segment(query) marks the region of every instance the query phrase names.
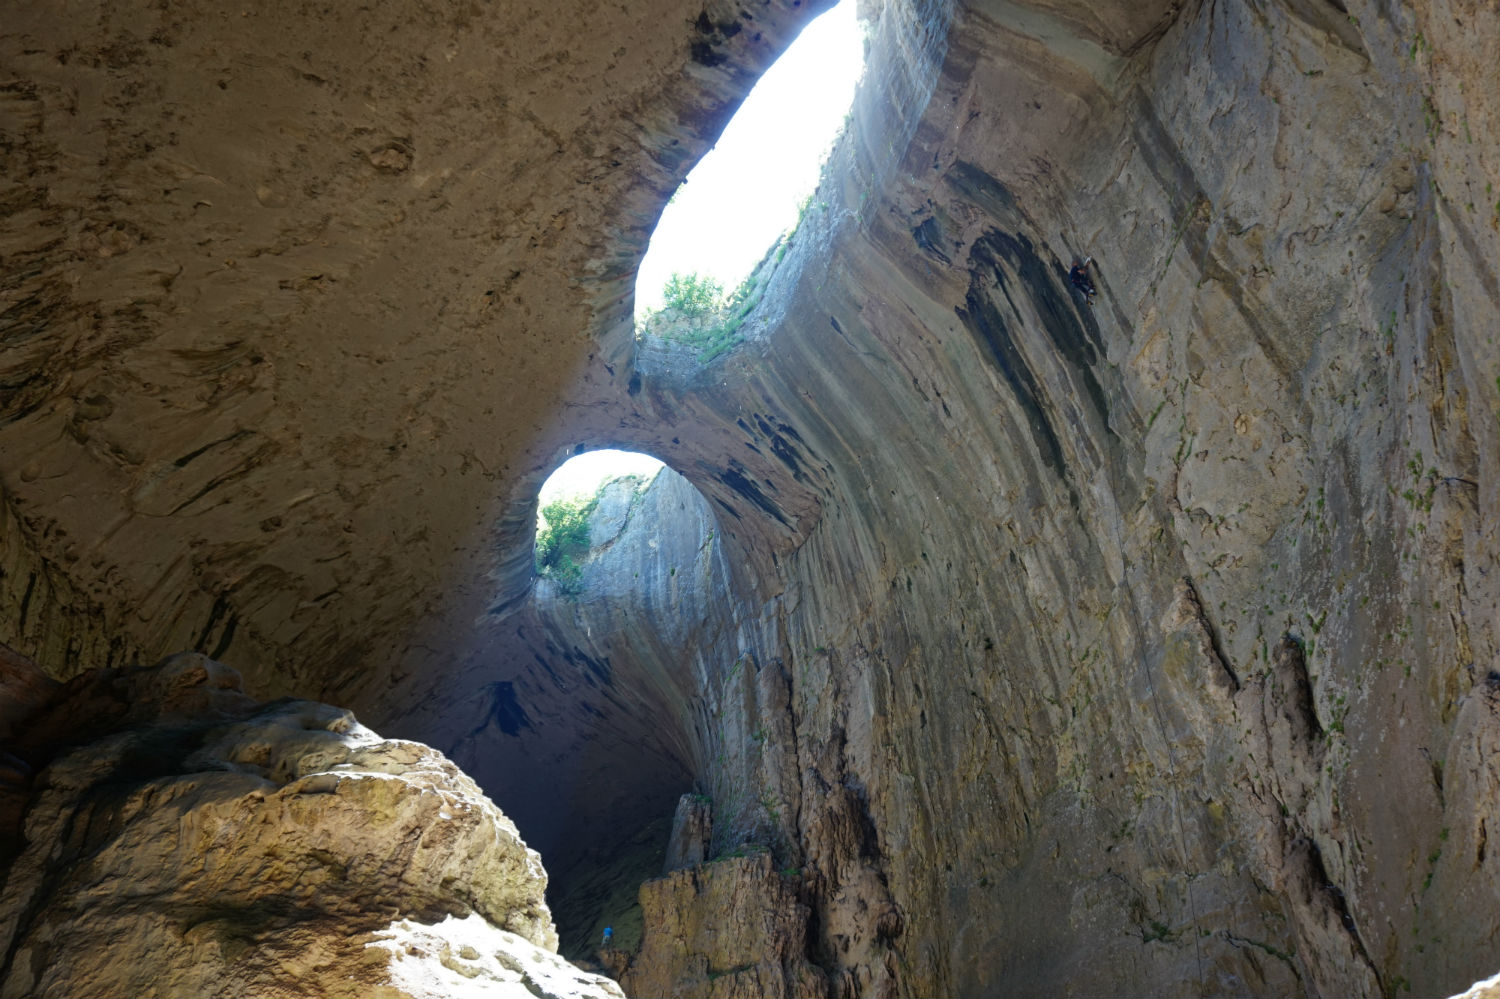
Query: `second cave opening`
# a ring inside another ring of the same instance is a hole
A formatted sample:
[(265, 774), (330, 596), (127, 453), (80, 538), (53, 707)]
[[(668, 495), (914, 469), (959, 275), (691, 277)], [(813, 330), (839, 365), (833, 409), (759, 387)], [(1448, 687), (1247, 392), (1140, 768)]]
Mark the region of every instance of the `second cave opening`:
[(576, 779), (555, 784), (556, 807), (577, 811), (603, 799), (617, 801), (608, 830), (561, 830), (558, 858), (550, 897), (565, 952), (583, 953), (598, 941), (603, 925), (613, 926), (617, 945), (628, 946), (640, 933), (635, 893), (642, 881), (660, 875), (674, 806), (679, 795), (692, 790), (705, 771), (707, 752), (694, 702), (700, 683), (735, 643), (730, 577), (716, 515), (699, 490), (680, 474), (647, 456), (591, 453), (566, 463), (542, 491), (533, 610), (541, 631), (532, 641), (537, 654), (602, 695), (604, 703), (587, 720), (594, 733), (571, 767)]

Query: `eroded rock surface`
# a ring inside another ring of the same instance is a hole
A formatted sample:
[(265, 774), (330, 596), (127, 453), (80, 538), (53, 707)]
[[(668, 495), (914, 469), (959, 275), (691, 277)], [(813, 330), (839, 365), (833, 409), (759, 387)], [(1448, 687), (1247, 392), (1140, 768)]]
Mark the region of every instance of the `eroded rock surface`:
[(308, 701), (257, 702), (242, 693), (237, 673), (200, 655), (181, 655), (148, 670), (110, 670), (80, 675), (9, 743), (11, 751), (39, 766), (25, 823), (25, 845), (5, 874), (0, 910), (3, 991), (8, 995), (241, 994), (334, 994), (352, 991), (419, 996), (446, 994), (460, 980), (490, 995), (620, 995), (610, 981), (583, 973), (556, 957), (556, 935), (545, 902), (546, 872), (510, 822), (454, 764), (423, 744), (382, 739), (341, 709)]
[[(804, 952), (741, 984), (768, 990), (806, 959), (830, 990), (918, 994), (1440, 994), (1487, 977), (1498, 946), (1493, 694), (1500, 614), (1500, 107), (1493, 3), (1250, 3), (869, 2), (871, 70), (827, 179), (738, 350), (700, 371), (640, 363), (629, 324), (631, 275), (656, 211), (761, 69), (818, 3), (701, 3), (267, 8), (248, 12), (142, 3), (24, 9), (1, 39), (5, 232), (0, 606), (10, 644), (62, 679), (88, 661), (130, 662), (188, 646), (246, 664), (257, 693), (321, 694), (446, 748), (563, 867), (662, 866), (635, 835), (693, 787), (713, 800), (712, 856), (759, 844), (798, 878)], [(641, 562), (638, 600), (546, 610), (530, 574), (535, 487), (578, 446), (647, 449), (684, 475), (710, 513), (672, 543), (707, 566), (713, 585), (686, 593), (682, 560)], [(707, 926), (712, 903), (693, 869), (673, 875), (681, 926)], [(710, 967), (684, 952), (654, 965), (662, 989), (701, 989)], [(1066, 277), (1079, 257), (1093, 256), (1098, 299), (1087, 304)]]
[(810, 911), (800, 902), (797, 879), (773, 869), (771, 856), (764, 852), (676, 871), (641, 887), (641, 898), (647, 930), (640, 949), (620, 978), (628, 994), (645, 996), (687, 994), (724, 998), (751, 995), (773, 997), (826, 995), (827, 984), (821, 971), (808, 960), (806, 928)]
[(708, 859), (712, 841), (712, 814), (710, 798), (695, 794), (685, 794), (679, 801), (674, 817), (664, 865), (664, 873), (701, 864)]
[[(734, 646), (705, 638), (690, 655), (714, 663), (681, 730), (699, 733), (693, 777), (714, 802), (714, 854), (757, 842), (809, 879), (809, 953), (833, 980), (878, 983), (890, 965), (909, 994), (1080, 992), (1359, 994), (1454, 991), (1492, 972), (1496, 883), (1480, 835), (1499, 805), (1478, 756), (1497, 648), (1500, 481), (1500, 305), (1494, 78), (1476, 56), (1500, 34), (1492, 9), (1286, 4), (1254, 8), (1163, 4), (1087, 15), (1040, 4), (973, 4), (956, 8), (928, 103), (894, 174), (881, 171), (890, 110), (867, 92), (854, 120), (871, 128), (840, 148), (808, 233), (804, 269), (776, 330), (708, 372), (653, 372), (660, 414), (738, 429), (719, 454), (774, 456), (753, 476), (674, 458), (711, 500), (734, 572), (721, 600)], [(641, 641), (592, 631), (595, 647), (623, 678)], [(1100, 296), (1091, 306), (1068, 284), (1068, 265), (1092, 254)], [(780, 527), (799, 523), (810, 490), (819, 514), (803, 540), (779, 546)], [(774, 573), (742, 559), (736, 541), (774, 550)], [(518, 697), (546, 702), (545, 684), (521, 685)]]

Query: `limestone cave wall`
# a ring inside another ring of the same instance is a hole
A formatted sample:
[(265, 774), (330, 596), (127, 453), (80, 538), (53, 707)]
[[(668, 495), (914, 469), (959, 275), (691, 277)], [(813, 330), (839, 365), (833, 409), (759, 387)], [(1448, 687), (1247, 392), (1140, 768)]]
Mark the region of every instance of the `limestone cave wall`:
[[(678, 375), (679, 392), (732, 400), (746, 453), (777, 454), (783, 467), (757, 484), (766, 498), (814, 484), (821, 514), (762, 605), (741, 600), (739, 640), (702, 696), (718, 742), (698, 785), (716, 801), (715, 849), (766, 842), (812, 903), (813, 951), (847, 991), (1004, 992), (1060, 988), (1344, 994), (1456, 989), (1485, 974), (1497, 885), (1486, 844), (1493, 770), (1482, 749), (1493, 722), (1495, 374), (1495, 210), (1468, 209), (1495, 157), (1486, 97), (1441, 104), (1472, 60), (1457, 37), (1434, 44), (1436, 12), (1298, 7), (1162, 9), (1130, 25), (1069, 24), (1055, 14), (994, 5), (961, 11), (923, 119), (895, 177), (874, 180), (858, 137), (844, 147), (823, 192), (825, 224), (779, 327), (707, 377)], [(1091, 307), (1067, 283), (1069, 262), (1092, 254), (1101, 295)], [(1476, 8), (1473, 38), (1491, 38), (1495, 26)]]
[[(744, 855), (648, 886), (643, 940), (620, 976), (628, 991), (797, 992), (820, 980), (832, 995), (1081, 992), (1384, 994), (1452, 992), (1494, 971), (1500, 877), (1486, 840), (1498, 799), (1500, 425), (1500, 13), (1484, 2), (1161, 2), (1080, 9), (1050, 2), (869, 3), (871, 66), (847, 133), (745, 345), (703, 371), (649, 363), (631, 336), (629, 280), (656, 209), (812, 4), (665, 5), (649, 14), (580, 3), (528, 19), (517, 7), (395, 9), (376, 15), (185, 10), (118, 21), (113, 6), (64, 24), (38, 9), (5, 42), (6, 305), (3, 458), (6, 633), (54, 672), (192, 646), (244, 667), (255, 692), (318, 696), (450, 753), (562, 870), (587, 865), (603, 829), (634, 836), (693, 788), (713, 801), (712, 853)], [(696, 597), (658, 568), (628, 602), (551, 607), (529, 571), (536, 486), (574, 447), (644, 449), (667, 461), (704, 502), (676, 543), (704, 564)], [(742, 948), (704, 952), (705, 926), (728, 910)], [(1094, 260), (1094, 303), (1069, 285), (1071, 261)], [(307, 52), (272, 58), (291, 23)]]
[[(795, 722), (799, 832), (827, 905), (869, 906), (860, 943), (880, 951), (880, 892), (848, 892), (846, 870), (816, 862), (818, 827), (851, 787), (877, 838), (863, 847), (904, 916), (901, 980), (913, 992), (1208, 989), (1351, 994), (1458, 988), (1482, 974), (1496, 882), (1484, 841), (1494, 802), (1480, 794), (1495, 650), (1494, 530), (1496, 214), (1470, 208), (1495, 160), (1488, 98), (1443, 107), (1467, 58), (1457, 37), (1435, 44), (1429, 12), (1204, 6), (1150, 27), (1151, 41), (995, 5), (964, 12), (899, 184), (864, 224), (867, 248), (832, 260), (824, 282), (806, 281), (775, 358), (747, 375), (760, 412), (793, 426), (836, 483), (814, 534), (790, 562), (783, 640)], [(1069, 291), (1067, 265), (1093, 255), (1101, 293), (1093, 308)]]

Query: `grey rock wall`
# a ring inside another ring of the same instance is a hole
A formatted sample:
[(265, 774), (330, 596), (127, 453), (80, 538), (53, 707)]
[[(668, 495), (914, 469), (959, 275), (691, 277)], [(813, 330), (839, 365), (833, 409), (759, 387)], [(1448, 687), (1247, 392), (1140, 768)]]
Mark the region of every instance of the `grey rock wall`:
[[(858, 139), (841, 148), (829, 186), (822, 258), (810, 258), (779, 328), (681, 391), (736, 419), (746, 451), (783, 455), (782, 468), (753, 483), (768, 504), (815, 483), (820, 516), (775, 575), (733, 606), (741, 637), (700, 692), (719, 747), (695, 775), (715, 801), (714, 849), (761, 841), (807, 872), (832, 991), (884, 975), (886, 949), (901, 954), (893, 988), (917, 994), (1116, 990), (1363, 994), (1455, 990), (1489, 973), (1496, 884), (1477, 836), (1496, 800), (1474, 791), (1477, 729), (1495, 660), (1497, 388), (1494, 208), (1464, 201), (1496, 154), (1489, 98), (1455, 96), (1470, 45), (1435, 54), (1430, 37), (1469, 16), (1475, 39), (1496, 37), (1492, 13), (1317, 7), (1159, 9), (1116, 24), (1005, 3), (965, 9), (950, 37), (941, 75), (899, 172), (869, 190)], [(1101, 295), (1092, 307), (1068, 286), (1067, 266), (1092, 254)], [(888, 905), (900, 913), (899, 937), (878, 930)], [(1482, 70), (1463, 90), (1487, 93)]]
[[(5, 38), (5, 231), (4, 606), (8, 640), (58, 675), (185, 646), (245, 659), (257, 693), (293, 692), (351, 704), (383, 728), (440, 743), (500, 801), (542, 853), (579, 877), (651, 849), (642, 831), (694, 786), (714, 803), (711, 853), (765, 845), (808, 919), (788, 930), (835, 994), (1146, 993), (1405, 994), (1456, 990), (1491, 973), (1500, 894), (1490, 836), (1500, 503), (1500, 241), (1496, 10), (1483, 2), (1056, 5), (1050, 2), (872, 3), (871, 72), (829, 176), (743, 348), (699, 372), (635, 365), (628, 280), (659, 205), (811, 6), (711, 4), (643, 12), (579, 2), (547, 14), (394, 9), (371, 23), (309, 9), (244, 24), (210, 10), (91, 12), (62, 24), (31, 10)], [(595, 582), (632, 597), (553, 606), (530, 574), (536, 486), (567, 452), (624, 445), (667, 460), (705, 504), (651, 553), (629, 541)], [(1092, 307), (1069, 287), (1068, 264), (1087, 254), (1097, 263)], [(308, 55), (268, 57), (304, 37)]]

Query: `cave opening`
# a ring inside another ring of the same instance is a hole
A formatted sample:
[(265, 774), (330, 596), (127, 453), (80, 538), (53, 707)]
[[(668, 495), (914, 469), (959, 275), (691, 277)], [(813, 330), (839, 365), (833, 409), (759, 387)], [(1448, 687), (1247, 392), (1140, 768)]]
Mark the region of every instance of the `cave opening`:
[(583, 837), (562, 831), (549, 897), (565, 953), (581, 955), (597, 944), (604, 925), (612, 926), (617, 946), (632, 947), (641, 934), (638, 885), (661, 874), (678, 797), (698, 789), (707, 764), (702, 722), (695, 704), (702, 679), (734, 646), (734, 603), (717, 515), (694, 484), (652, 456), (609, 449), (579, 454), (558, 468), (540, 490), (533, 608), (540, 631), (532, 647), (580, 687), (580, 710), (590, 735), (569, 780), (552, 787), (556, 806), (567, 812), (609, 801), (610, 829)]
[[(636, 501), (635, 530), (654, 522), (656, 548), (615, 537), (603, 552), (593, 528), (574, 593), (537, 576), (525, 618), (526, 655), (540, 666), (544, 685), (559, 691), (546, 724), (543, 777), (503, 780), (526, 791), (509, 800), (529, 841), (541, 850), (551, 879), (547, 895), (565, 956), (591, 957), (609, 925), (615, 949), (633, 952), (641, 938), (640, 886), (692, 861), (741, 857), (764, 851), (786, 870), (801, 866), (795, 795), (756, 789), (779, 760), (792, 758), (788, 733), (757, 720), (789, 686), (790, 663), (777, 619), (765, 616), (778, 553), (792, 543), (813, 501), (800, 477), (794, 421), (748, 413), (734, 425), (759, 443), (655, 428), (666, 467)], [(864, 3), (856, 19), (853, 0), (845, 0), (826, 19), (845, 19), (846, 45), (853, 44), (832, 122), (817, 141), (802, 186), (776, 205), (749, 213), (778, 220), (755, 237), (729, 236), (726, 214), (781, 166), (775, 155), (716, 193), (697, 167), (664, 210), (635, 280), (632, 397), (647, 401), (655, 392), (712, 391), (698, 376), (746, 340), (766, 342), (780, 329), (799, 290), (826, 265), (838, 233), (873, 224), (881, 187), (894, 175), (941, 65), (946, 7), (917, 8), (903, 3)], [(708, 312), (723, 320), (700, 339), (653, 336), (642, 317), (663, 305), (661, 293), (674, 274), (702, 279), (678, 284), (680, 295), (707, 297)], [(692, 232), (675, 259), (664, 251), (673, 216), (686, 219)], [(711, 252), (738, 241), (739, 270), (711, 270)], [(773, 76), (800, 45), (818, 52), (818, 34), (809, 26), (761, 79)], [(640, 516), (653, 496), (671, 498), (677, 507), (670, 521)], [(734, 160), (731, 121), (713, 154), (704, 157)], [(809, 84), (780, 119), (804, 114)], [(683, 821), (682, 806), (707, 803), (702, 819)]]
[[(652, 484), (664, 465), (660, 460), (644, 454), (613, 449), (603, 449), (576, 454), (551, 474), (539, 491), (534, 564), (541, 586), (556, 596), (575, 597), (581, 592), (583, 567), (597, 547), (610, 543), (629, 518), (637, 499)], [(592, 525), (596, 512), (601, 516), (600, 528), (614, 533), (603, 539)]]
[(728, 352), (757, 329), (756, 310), (816, 198), (818, 185), (840, 136), (852, 118), (852, 100), (864, 69), (869, 23), (856, 17), (856, 0), (843, 0), (809, 23), (752, 89), (711, 150), (697, 163), (664, 209), (640, 265), (635, 288), (635, 326), (637, 339), (669, 354), (686, 354), (702, 365)]

